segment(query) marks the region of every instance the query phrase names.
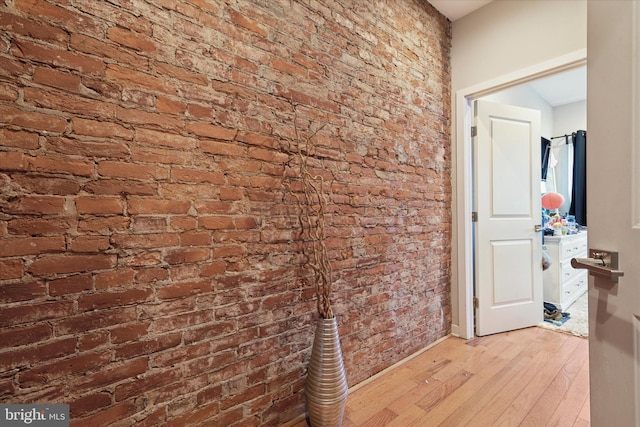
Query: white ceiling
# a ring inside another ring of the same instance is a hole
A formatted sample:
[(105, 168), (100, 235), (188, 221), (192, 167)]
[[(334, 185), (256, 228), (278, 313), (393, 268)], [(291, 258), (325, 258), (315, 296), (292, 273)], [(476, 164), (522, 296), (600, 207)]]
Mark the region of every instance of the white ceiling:
[(552, 75), (548, 77), (531, 82), (527, 84), (553, 107), (586, 100), (587, 96), (587, 71), (586, 66)]
[[(549, 77), (532, 82), (528, 84), (535, 91), (553, 107), (580, 101), (586, 100), (586, 67), (580, 67), (580, 68), (556, 74)], [(435, 8), (453, 22), (492, 2), (492, 0), (428, 0)]]
[(452, 22), (470, 13), (491, 2), (493, 0), (428, 0), (432, 5)]

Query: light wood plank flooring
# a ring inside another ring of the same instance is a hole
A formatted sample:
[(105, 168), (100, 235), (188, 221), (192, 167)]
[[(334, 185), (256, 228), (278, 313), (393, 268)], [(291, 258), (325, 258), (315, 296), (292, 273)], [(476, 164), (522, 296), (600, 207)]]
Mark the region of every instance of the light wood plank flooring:
[[(581, 427), (590, 425), (589, 406), (588, 340), (574, 336), (534, 327), (526, 329), (469, 340), (464, 340), (452, 337), (356, 389), (349, 395), (343, 427), (372, 426), (426, 427), (431, 426), (506, 426), (569, 426)], [(293, 427), (307, 427), (307, 421), (300, 421)]]

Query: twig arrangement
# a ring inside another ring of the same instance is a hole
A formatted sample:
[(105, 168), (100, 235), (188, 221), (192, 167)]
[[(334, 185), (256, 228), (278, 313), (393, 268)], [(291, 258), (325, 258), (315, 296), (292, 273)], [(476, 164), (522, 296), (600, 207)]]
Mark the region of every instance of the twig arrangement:
[(331, 305), (330, 298), (333, 284), (332, 279), (332, 270), (325, 241), (325, 219), (327, 203), (324, 178), (320, 175), (314, 175), (309, 171), (308, 162), (313, 145), (313, 138), (324, 126), (320, 127), (309, 136), (301, 136), (296, 123), (296, 118), (294, 114), (294, 126), (296, 147), (292, 147), (291, 152), (296, 159), (298, 169), (297, 173), (301, 186), (301, 192), (295, 192), (288, 185), (289, 193), (295, 198), (297, 205), (297, 217), (300, 228), (300, 239), (302, 243), (302, 252), (313, 272), (313, 280), (316, 296), (317, 309), (320, 316), (326, 320), (334, 317)]

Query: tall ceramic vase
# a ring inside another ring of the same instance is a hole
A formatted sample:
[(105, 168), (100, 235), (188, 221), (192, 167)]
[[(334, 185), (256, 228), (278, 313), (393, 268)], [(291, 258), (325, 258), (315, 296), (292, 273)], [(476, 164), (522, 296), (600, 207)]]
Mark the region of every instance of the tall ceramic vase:
[(348, 389), (338, 332), (336, 317), (329, 319), (320, 319), (317, 325), (305, 387), (305, 393), (310, 422), (312, 427), (341, 427), (348, 394)]

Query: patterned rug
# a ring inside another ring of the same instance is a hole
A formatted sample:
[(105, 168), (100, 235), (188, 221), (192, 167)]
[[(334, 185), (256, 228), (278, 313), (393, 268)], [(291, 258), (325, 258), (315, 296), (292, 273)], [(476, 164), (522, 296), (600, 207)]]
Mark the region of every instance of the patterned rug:
[(570, 313), (570, 318), (560, 327), (548, 322), (541, 322), (538, 326), (543, 328), (566, 333), (581, 337), (588, 338), (588, 294), (585, 292), (580, 298), (565, 310), (562, 311)]

